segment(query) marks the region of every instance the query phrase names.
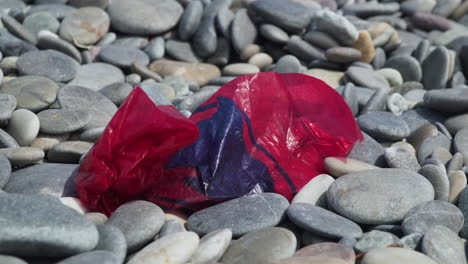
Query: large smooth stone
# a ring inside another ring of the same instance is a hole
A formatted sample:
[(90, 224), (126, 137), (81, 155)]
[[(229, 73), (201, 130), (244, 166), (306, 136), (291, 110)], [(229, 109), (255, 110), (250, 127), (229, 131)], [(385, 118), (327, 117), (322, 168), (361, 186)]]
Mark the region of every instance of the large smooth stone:
[(113, 83), (120, 82), (124, 82), (124, 75), (122, 71), (118, 68), (110, 64), (97, 62), (97, 63), (86, 64), (81, 66), (78, 70), (76, 77), (68, 85), (75, 85), (84, 87), (92, 90), (97, 91)]
[(167, 31), (174, 27), (179, 20), (183, 12), (182, 6), (176, 0), (134, 0), (130, 1), (126, 0), (113, 0), (108, 7), (107, 11), (111, 19), (112, 27), (118, 31), (123, 33), (139, 35), (158, 35)]
[(314, 205), (302, 203), (293, 203), (287, 210), (288, 218), (295, 224), (305, 230), (318, 235), (335, 239), (340, 239), (346, 236), (350, 236), (358, 239), (362, 234), (362, 229), (355, 223), (343, 217), (332, 212)]
[(77, 165), (67, 164), (43, 163), (14, 171), (11, 176), (7, 184), (5, 185), (4, 190), (9, 193), (32, 194), (48, 194), (56, 197), (69, 196), (74, 192), (74, 184), (72, 181), (71, 176), (73, 172), (77, 167)]
[(305, 185), (302, 188), (294, 197), (291, 203), (306, 203), (319, 206), (326, 202), (326, 193), (329, 187), (334, 181), (332, 177), (326, 174), (321, 174), (316, 176)]
[(336, 243), (327, 242), (323, 243), (319, 243), (308, 246), (301, 249), (295, 253), (294, 257), (329, 257), (341, 259), (345, 261), (349, 264), (355, 263), (355, 254), (352, 247)]
[(108, 32), (110, 25), (110, 19), (108, 14), (103, 9), (96, 7), (83, 7), (72, 12), (64, 18), (61, 24), (59, 34), (61, 38), (78, 46), (92, 45), (98, 41)]
[(105, 127), (112, 118), (117, 110), (116, 105), (103, 95), (95, 91), (83, 87), (71, 85), (68, 85), (60, 89), (58, 97), (58, 101), (63, 109), (78, 110), (83, 110), (89, 112), (91, 116), (89, 123), (83, 128), (88, 129), (100, 127)]
[(463, 113), (468, 112), (468, 89), (462, 88), (452, 88), (450, 89), (440, 89), (428, 91), (424, 96), (424, 106), (431, 109), (444, 113), (452, 114), (459, 113)]
[(113, 212), (106, 223), (116, 227), (122, 231), (126, 239), (129, 252), (132, 252), (144, 246), (153, 239), (163, 226), (165, 219), (164, 213), (161, 208), (154, 204), (149, 202), (140, 200), (126, 203), (126, 204), (120, 206), (117, 210)]
[(185, 78), (185, 79), (194, 81), (200, 86), (206, 85), (208, 81), (214, 78), (221, 76), (221, 71), (215, 65), (203, 63), (194, 63), (182, 62), (167, 60), (157, 60), (150, 65), (150, 69), (164, 77), (173, 76), (180, 76)]
[(187, 263), (190, 259), (190, 258), (197, 249), (199, 245), (199, 237), (194, 232), (180, 232), (163, 237), (148, 245), (133, 256), (126, 264), (147, 264), (158, 263), (181, 264)]
[(387, 140), (397, 141), (409, 136), (411, 131), (408, 125), (402, 118), (397, 116), (392, 113), (388, 112), (369, 112), (369, 113), (359, 116), (357, 120), (359, 125), (362, 130), (371, 136), (378, 139)]
[(28, 110), (24, 109), (19, 109), (14, 111), (11, 118), (8, 123), (6, 131), (17, 141), (20, 146), (29, 146), (34, 140), (38, 134), (40, 126), (40, 122), (36, 114)]
[(427, 264), (438, 264), (429, 257), (416, 251), (410, 249), (402, 248), (377, 248), (368, 251), (362, 260), (361, 264), (392, 264), (396, 263)]
[(464, 217), (460, 209), (459, 209), (454, 205), (450, 203), (442, 201), (434, 200), (435, 201), (430, 201), (419, 204), (410, 210), (405, 216), (402, 223), (402, 227), (405, 234), (408, 235), (416, 232), (424, 234), (436, 225), (441, 225), (447, 227), (457, 234), (462, 229), (464, 221)]
[(444, 226), (437, 225), (428, 230), (423, 238), (422, 242), (421, 251), (425, 254), (430, 257), (434, 260), (439, 263), (450, 264), (466, 264), (467, 262), (465, 254), (464, 244), (458, 236), (451, 230)]
[(40, 131), (44, 133), (51, 134), (60, 134), (72, 132), (76, 131), (84, 127), (88, 124), (91, 119), (91, 116), (88, 111), (80, 110), (58, 109), (49, 109), (41, 112), (37, 115), (39, 119), (40, 123)]
[(191, 230), (199, 234), (204, 235), (208, 233), (219, 229), (228, 228), (232, 230), (233, 236), (237, 237), (256, 230), (277, 225), (281, 220), (285, 212), (289, 205), (288, 201), (281, 195), (274, 193), (262, 193), (242, 197), (225, 202), (199, 211), (191, 215), (187, 222), (187, 227)]
[(284, 228), (270, 227), (248, 233), (240, 238), (240, 239), (233, 241), (220, 261), (224, 264), (243, 264), (247, 263), (266, 264), (293, 256), (296, 249), (297, 242), (294, 233)]
[(62, 205), (58, 199), (49, 196), (41, 195), (28, 195), (0, 193), (0, 211), (3, 223), (0, 227), (0, 253), (20, 256), (41, 257), (64, 257), (73, 255), (92, 250), (98, 244), (98, 233), (94, 224), (90, 222), (87, 218), (74, 210)]
[(434, 199), (434, 190), (430, 182), (422, 176), (414, 172), (398, 169), (373, 169), (375, 170), (362, 171), (349, 174), (345, 177), (338, 178), (329, 188), (327, 193), (328, 203), (337, 213), (349, 219), (362, 224), (372, 224), (377, 225), (397, 222), (403, 219), (406, 213), (417, 204)]
[(53, 50), (47, 50), (43, 51), (32, 51), (22, 54), (18, 59), (17, 64), (19, 75), (34, 75), (46, 77), (56, 82), (67, 82), (73, 79), (77, 74), (80, 65), (77, 61), (63, 53)]
[(0, 92), (12, 95), (16, 98), (17, 107), (21, 109), (26, 109), (35, 112), (42, 110), (46, 108), (53, 103), (56, 99), (59, 88), (57, 84), (51, 80), (47, 78), (39, 76), (21, 76), (23, 77), (18, 77), (8, 82), (2, 83), (0, 90)]
[(210, 233), (203, 237), (200, 241), (200, 246), (194, 254), (191, 259), (191, 264), (199, 264), (210, 263), (218, 261), (223, 255), (229, 246), (231, 242), (232, 238), (232, 232), (228, 229), (221, 229)]

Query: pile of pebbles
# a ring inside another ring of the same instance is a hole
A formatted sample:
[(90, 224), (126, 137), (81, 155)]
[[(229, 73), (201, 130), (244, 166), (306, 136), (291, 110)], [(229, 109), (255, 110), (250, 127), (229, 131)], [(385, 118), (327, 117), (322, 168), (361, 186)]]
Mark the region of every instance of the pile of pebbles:
[[(468, 202), (467, 180), (468, 166), (468, 2), (459, 0), (410, 0), (404, 1), (324, 0), (0, 0), (1, 27), (0, 34), (0, 264), (80, 263), (129, 264), (165, 263), (284, 264), (375, 264), (398, 263), (427, 264), (467, 264), (465, 249), (468, 236)], [(240, 75), (257, 73), (262, 71), (307, 74), (321, 79), (341, 94), (356, 117), (364, 137), (346, 158), (330, 157), (324, 160), (328, 173), (313, 178), (289, 203), (282, 195), (267, 193), (238, 198), (200, 211), (186, 217), (165, 213), (156, 205), (145, 201), (135, 201), (122, 205), (109, 218), (99, 212), (89, 212), (75, 196), (72, 174), (119, 107), (134, 87), (139, 86), (159, 105), (174, 105), (187, 117), (220, 87)]]

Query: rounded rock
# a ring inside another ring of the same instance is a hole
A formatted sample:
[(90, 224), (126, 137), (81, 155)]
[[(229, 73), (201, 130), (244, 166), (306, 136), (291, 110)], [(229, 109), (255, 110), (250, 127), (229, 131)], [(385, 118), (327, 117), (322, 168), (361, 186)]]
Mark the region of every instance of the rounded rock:
[(367, 133), (371, 136), (379, 139), (394, 140), (400, 140), (409, 136), (411, 131), (408, 125), (404, 120), (397, 116), (392, 113), (386, 112), (370, 112), (360, 116), (357, 120), (360, 127), (363, 131)]
[(254, 74), (260, 72), (260, 69), (256, 66), (251, 64), (245, 63), (233, 63), (235, 64), (230, 64), (224, 67), (223, 69), (223, 73), (224, 75), (233, 76), (239, 76), (249, 74)]
[(82, 65), (79, 68), (75, 78), (68, 85), (75, 85), (84, 87), (92, 90), (97, 91), (101, 89), (110, 84), (118, 82), (124, 82), (124, 75), (122, 71), (118, 68), (110, 64), (97, 62), (99, 63), (93, 63)]
[(38, 134), (40, 126), (39, 118), (32, 112), (28, 110), (24, 109), (20, 109), (14, 111), (10, 120), (7, 127), (7, 132), (17, 141), (20, 146), (29, 146), (34, 140)]
[(428, 256), (434, 260), (438, 263), (466, 263), (466, 259), (465, 254), (464, 245), (456, 233), (444, 226), (439, 225), (434, 227), (427, 231), (422, 240), (421, 251)]
[(106, 62), (122, 68), (128, 68), (132, 66), (132, 63), (138, 63), (144, 65), (149, 65), (149, 58), (147, 54), (137, 48), (114, 44), (116, 45), (109, 45), (102, 48), (99, 54), (99, 58), (104, 62)]
[(232, 232), (228, 229), (223, 229), (214, 231), (204, 236), (200, 241), (199, 247), (192, 257), (190, 262), (194, 264), (199, 264), (210, 263), (218, 261), (223, 255), (229, 246), (231, 242), (232, 238)]
[(368, 251), (362, 260), (362, 264), (385, 264), (402, 263), (425, 264), (438, 264), (429, 257), (423, 254), (413, 250), (404, 248), (377, 248)]
[(41, 30), (46, 30), (55, 33), (57, 32), (60, 26), (60, 22), (53, 16), (50, 14), (46, 12), (37, 12), (39, 13), (32, 14), (26, 17), (23, 22), (23, 26), (31, 32), (36, 37)]
[(88, 111), (82, 110), (56, 109), (49, 109), (41, 112), (37, 115), (39, 119), (40, 123), (40, 131), (44, 133), (51, 134), (60, 134), (72, 132), (76, 131), (82, 128), (88, 124), (91, 119), (91, 116)]
[(82, 155), (86, 153), (92, 148), (93, 144), (88, 142), (76, 141), (66, 141), (58, 144), (53, 147), (48, 151), (47, 158), (50, 162), (59, 163), (78, 164), (80, 159)]

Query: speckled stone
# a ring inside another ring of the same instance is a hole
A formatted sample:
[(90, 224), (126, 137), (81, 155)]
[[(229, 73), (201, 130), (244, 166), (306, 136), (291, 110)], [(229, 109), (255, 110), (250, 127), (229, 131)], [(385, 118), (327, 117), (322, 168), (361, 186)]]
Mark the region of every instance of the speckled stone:
[(466, 258), (465, 254), (464, 245), (456, 233), (446, 227), (438, 225), (428, 230), (423, 238), (422, 243), (422, 252), (433, 259), (439, 263), (444, 263), (448, 264), (451, 263), (455, 264), (462, 263), (466, 263)]

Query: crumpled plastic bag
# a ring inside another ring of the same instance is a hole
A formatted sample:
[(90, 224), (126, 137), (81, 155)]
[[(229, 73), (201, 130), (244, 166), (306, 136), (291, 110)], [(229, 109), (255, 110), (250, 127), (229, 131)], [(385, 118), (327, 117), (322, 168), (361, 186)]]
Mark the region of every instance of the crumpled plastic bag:
[(282, 74), (269, 72), (239, 77), (223, 86), (188, 119), (172, 106), (156, 106), (143, 90), (137, 87), (127, 98), (106, 128), (101, 137), (83, 160), (75, 180), (79, 197), (89, 209), (109, 214), (122, 204), (132, 200), (141, 199), (154, 202), (164, 209), (183, 209), (198, 210), (210, 205), (245, 195), (264, 192), (277, 192), (290, 200), (309, 181), (316, 175), (326, 172), (322, 161), (329, 156), (345, 156), (362, 135), (348, 106), (339, 94), (321, 80), (302, 74)]

